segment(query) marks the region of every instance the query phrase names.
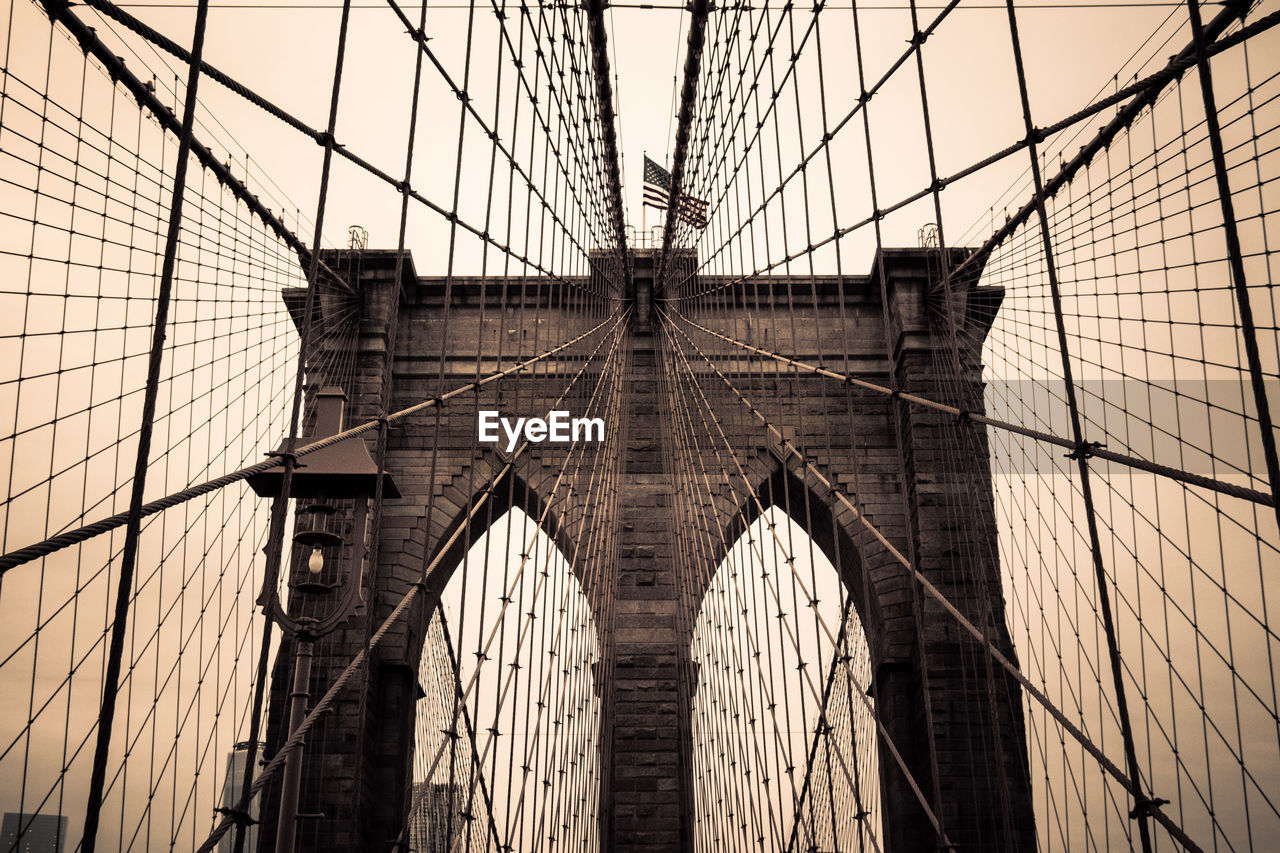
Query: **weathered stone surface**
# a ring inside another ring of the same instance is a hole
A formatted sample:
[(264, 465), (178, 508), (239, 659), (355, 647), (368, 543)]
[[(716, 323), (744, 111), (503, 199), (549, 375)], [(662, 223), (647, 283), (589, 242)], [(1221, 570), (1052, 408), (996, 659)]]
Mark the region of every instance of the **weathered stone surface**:
[[(713, 446), (700, 448), (712, 490), (710, 514), (695, 514), (675, 496), (667, 464), (671, 422), (662, 379), (682, 367), (664, 361), (660, 325), (637, 318), (626, 340), (622, 431), (608, 542), (597, 542), (579, 577), (606, 633), (597, 683), (606, 711), (599, 807), (603, 845), (614, 852), (689, 849), (693, 806), (690, 719), (696, 668), (690, 660), (691, 628), (724, 551), (760, 513)], [(958, 849), (1034, 849), (1020, 695), (1011, 680), (981, 670), (985, 654), (818, 480), (781, 455), (750, 413), (713, 374), (702, 387), (758, 498), (806, 523), (851, 590), (873, 653), (875, 698), (902, 759), (936, 807)], [(954, 429), (944, 416), (817, 376), (795, 372), (724, 345), (709, 349), (746, 397), (847, 494), (875, 527), (976, 623), (993, 626), (995, 643), (1010, 656), (995, 551), (985, 437), (975, 430), (957, 460)], [(401, 299), (392, 382), (392, 409), (433, 397), (518, 358), (528, 358), (603, 320), (539, 279), (452, 280), (446, 358), (442, 364), (444, 281), (417, 278), (410, 262), (400, 283), (393, 282), (394, 252), (335, 253), (327, 260), (357, 281), (364, 301), (361, 325), (348, 382), (349, 423), (377, 416), (392, 299)], [(972, 359), (953, 370), (930, 284), (937, 252), (887, 251), (872, 276), (802, 282), (802, 322), (752, 326), (758, 317), (785, 310), (787, 281), (764, 279), (694, 318), (719, 332), (813, 362), (971, 408), (979, 372)], [(583, 360), (567, 353), (564, 359), (449, 402), (440, 418), (428, 413), (390, 431), (387, 463), (404, 497), (385, 506), (377, 564), (367, 572), (369, 611), (318, 644), (311, 694), (319, 696), (363, 645), (371, 620), (380, 621), (417, 580), (477, 493), (504, 466), (503, 456), (475, 442), (475, 409), (543, 412)], [(386, 850), (405, 819), (413, 742), (415, 676), (429, 612), (423, 595), (379, 648), (366, 675), (345, 692), (308, 742), (301, 812), (325, 816), (303, 824), (299, 850)], [(897, 763), (881, 750), (883, 847), (892, 853), (937, 849), (937, 839)], [(544, 444), (522, 465), (518, 482), (497, 491), (479, 526), (515, 505), (539, 508), (564, 456)], [(566, 554), (604, 502), (573, 491), (548, 512), (554, 538)], [(282, 743), (291, 656), (286, 643), (272, 677), (267, 755)], [(679, 551), (675, 525), (698, 533), (707, 553)], [(982, 313), (963, 311), (972, 337), (983, 338)], [(264, 819), (273, 828), (276, 788), (267, 789)], [(882, 305), (879, 269), (885, 270), (889, 307)], [(462, 556), (457, 548), (440, 559), (447, 569)], [(897, 352), (897, 376), (890, 376), (889, 351)], [(637, 256), (636, 276), (644, 279), (647, 260)]]

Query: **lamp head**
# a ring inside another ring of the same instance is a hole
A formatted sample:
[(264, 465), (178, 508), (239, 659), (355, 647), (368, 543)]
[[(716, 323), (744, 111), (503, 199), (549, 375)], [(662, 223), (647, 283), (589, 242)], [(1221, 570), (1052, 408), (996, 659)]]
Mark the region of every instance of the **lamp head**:
[[(310, 499), (322, 496), (332, 499), (368, 497), (373, 495), (377, 479), (377, 467), (360, 436), (353, 436), (336, 444), (307, 454), (299, 459), (292, 476), (289, 498)], [(329, 386), (317, 391), (314, 433), (294, 441), (286, 440), (279, 451), (290, 454), (294, 449), (336, 434), (344, 430), (344, 412), (346, 396), (341, 388)], [(279, 494), (283, 480), (283, 469), (276, 468), (249, 478), (248, 483), (259, 496), (274, 497)], [(399, 499), (400, 493), (390, 474), (383, 472), (383, 497)]]

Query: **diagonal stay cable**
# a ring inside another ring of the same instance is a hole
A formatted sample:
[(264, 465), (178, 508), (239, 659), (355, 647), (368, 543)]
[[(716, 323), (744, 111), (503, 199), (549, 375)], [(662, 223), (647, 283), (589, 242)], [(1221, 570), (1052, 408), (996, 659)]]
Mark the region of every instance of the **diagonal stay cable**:
[[(1219, 39), (1231, 24), (1245, 15), (1251, 3), (1244, 0), (1228, 0), (1221, 11), (1203, 29), (1202, 38), (1195, 39), (1170, 60), (1166, 68), (1104, 99), (1100, 103), (1117, 102), (1130, 93), (1137, 96), (1124, 108), (1052, 178), (1044, 182), (1043, 199), (1053, 197), (1118, 136), (1135, 121), (1144, 110), (1152, 105), (1167, 85), (1177, 79), (1187, 70), (1198, 65), (1198, 44), (1203, 47), (1205, 57), (1215, 55), (1268, 29), (1280, 22), (1280, 12), (1274, 12), (1243, 28), (1229, 37)], [(1002, 225), (973, 256), (960, 264), (952, 273), (957, 274), (979, 258), (988, 254), (1029, 220), (1037, 211), (1037, 200), (1033, 197)], [(1049, 135), (1046, 128), (1029, 136), (1020, 146), (1030, 146), (1044, 140)]]
[[(96, 849), (107, 767), (117, 706), (124, 644), (142, 529), (143, 494), (147, 479), (159, 388), (174, 282), (199, 79), (199, 68), (193, 64), (189, 69), (177, 159), (173, 180), (162, 269), (157, 293), (141, 416), (141, 424), (128, 510), (125, 514), (126, 536), (121, 556), (109, 646), (104, 673), (95, 749), (92, 763), (81, 844), (81, 849), (91, 852)], [(203, 51), (208, 13), (208, 0), (201, 0), (197, 10), (193, 38), (193, 53), (197, 61)]]
[[(495, 844), (497, 849), (502, 850), (501, 840), (493, 815), (494, 811), (492, 798), (484, 774), (483, 766), (476, 751), (475, 729), (468, 709), (464, 703), (460, 703), (467, 740), (469, 744), (474, 775), (480, 787), (487, 817), (487, 829)], [(459, 667), (446, 615), (443, 607), (438, 598), (434, 609), (439, 618), (452, 677), (452, 685), (456, 695), (460, 700), (460, 683), (458, 677)], [(412, 822), (414, 813), (420, 802), (419, 794), (415, 793), (413, 804), (407, 814), (406, 831)]]
[[(724, 430), (715, 414), (714, 408), (703, 390), (683, 349), (671, 335), (670, 330), (680, 331), (669, 322), (662, 326), (673, 349), (679, 356), (690, 379), (690, 386), (695, 390), (705, 412), (709, 415), (721, 442), (728, 450), (739, 479), (745, 484), (747, 497), (754, 503), (759, 517), (766, 517), (766, 508), (753, 487)], [(875, 719), (878, 732), (918, 801), (920, 807), (938, 834), (940, 848), (946, 849), (950, 843), (936, 814), (884, 724), (876, 707), (872, 706), (865, 691), (858, 691), (864, 706)], [(806, 600), (816, 602), (816, 597), (798, 574), (790, 550), (781, 540), (774, 525), (770, 524), (769, 528), (777, 553), (781, 553)], [(813, 682), (811, 674), (805, 669), (804, 681), (816, 700), (821, 703), (820, 693)], [(836, 638), (815, 608), (815, 620), (834, 644)], [(775, 585), (766, 577), (766, 585), (780, 611), (782, 604)], [(786, 620), (781, 620), (796, 651), (800, 655), (799, 643)], [(837, 750), (837, 756), (847, 780), (852, 782), (842, 751)], [(726, 468), (722, 468), (722, 476), (731, 491), (737, 492)], [(764, 555), (758, 544), (753, 542), (757, 558), (764, 565)], [(851, 677), (856, 677), (846, 660), (846, 667)], [(697, 349), (696, 345), (686, 335), (686, 340)]]
[[(137, 102), (154, 116), (168, 130), (176, 135), (181, 134), (181, 123), (178, 117), (156, 97), (154, 93), (96, 36), (95, 32), (70, 11), (70, 3), (41, 0), (50, 18), (63, 25), (79, 44), (82, 51), (93, 56), (105, 69), (112, 78), (126, 87)], [(211, 172), (260, 220), (298, 255), (301, 265), (306, 268), (312, 252), (292, 230), (266, 208), (231, 171), (228, 165), (218, 162), (211, 150), (193, 137), (190, 141), (190, 151), (205, 169)], [(354, 292), (349, 284), (321, 260), (320, 266), (324, 273), (350, 292)], [(207, 74), (210, 70), (205, 63), (201, 63), (201, 72)]]
[[(450, 391), (388, 415), (386, 421), (396, 422), (433, 407), (442, 406), (451, 399), (476, 390), (491, 383), (522, 371), (559, 353), (608, 326), (610, 330), (618, 325), (627, 314), (616, 313), (595, 327), (560, 345), (502, 370), (494, 372), (479, 380), (467, 383)], [(128, 513), (121, 513), (7, 553), (0, 557), (0, 576), (11, 569), (122, 526), (127, 522)], [(143, 518), (229, 485), (272, 470), (282, 465), (282, 454), (274, 453), (272, 458), (177, 492), (143, 505), (140, 510)], [(329, 437), (302, 446), (290, 452), (293, 457), (299, 458), (378, 428), (380, 421), (376, 418)]]
[[(288, 753), (299, 747), (318, 719), (326, 714), (351, 678), (359, 671), (383, 638), (405, 613), (415, 598), (426, 590), (434, 572), (453, 546), (470, 526), (477, 513), (486, 505), (496, 486), (513, 471), (517, 460), (531, 444), (526, 440), (513, 453), (508, 461), (487, 483), (482, 493), (475, 498), (462, 522), (439, 548), (436, 555), (424, 569), (419, 581), (411, 586), (358, 653), (337, 677), (326, 692), (261, 771), (251, 787), (244, 791), (235, 811), (245, 811), (251, 801), (280, 770)], [(196, 853), (211, 853), (220, 839), (236, 822), (234, 817), (228, 816), (222, 819), (198, 849)], [(605, 344), (602, 339), (562, 391), (552, 407), (559, 404), (586, 371)], [(615, 320), (614, 327), (624, 318), (625, 314)], [(375, 421), (363, 426), (371, 428), (377, 425)], [(615, 336), (615, 342), (610, 352), (614, 350), (619, 337)]]
[[(813, 770), (822, 738), (825, 734), (828, 738), (832, 728), (827, 718), (832, 689), (842, 656), (840, 652), (847, 644), (848, 617), (852, 606), (852, 596), (847, 594), (844, 603), (839, 632), (839, 639), (828, 668), (821, 704), (817, 710), (817, 718), (814, 735), (806, 759), (806, 769), (797, 814), (797, 818), (809, 799), (812, 788)], [(795, 849), (799, 839), (800, 820), (794, 820), (786, 849), (787, 853)], [(872, 833), (872, 841), (875, 842), (875, 837)]]
[[(689, 404), (684, 398), (684, 394), (676, 395), (673, 391), (677, 412), (684, 417), (679, 419), (693, 445), (692, 452), (686, 452), (686, 457), (697, 457), (700, 471), (693, 471), (692, 462), (685, 458), (683, 463), (690, 469), (688, 476), (701, 486), (701, 494), (708, 503), (714, 504), (715, 491), (708, 476), (704, 450), (699, 445)], [(697, 390), (702, 404), (697, 410), (706, 435), (711, 438), (711, 425), (707, 423), (706, 412), (711, 414), (720, 437), (729, 449), (735, 465), (738, 469), (740, 478), (748, 482), (733, 450), (700, 388), (682, 351), (673, 345), (672, 350), (679, 354), (690, 376), (689, 387)], [(773, 706), (774, 702), (769, 690), (768, 683), (760, 664), (760, 647), (749, 623), (743, 625), (747, 640), (748, 657), (754, 659), (760, 678), (760, 685), (765, 701), (765, 706), (770, 712), (774, 720), (775, 739), (782, 727), (778, 724)], [(723, 454), (717, 442), (712, 441), (713, 450), (720, 465), (721, 476), (730, 493), (737, 494), (738, 490), (734, 486), (724, 465)], [(733, 550), (723, 525), (714, 511), (710, 516), (714, 522), (723, 554), (730, 554)], [(709, 541), (711, 536), (711, 525), (706, 522), (707, 514), (699, 502), (698, 522), (697, 528)], [(787, 556), (785, 561), (794, 573), (794, 562), (787, 549), (782, 543), (772, 525), (769, 525), (776, 549)], [(767, 564), (762, 549), (753, 537), (748, 539), (753, 558), (763, 565)], [(851, 777), (842, 750), (837, 746), (837, 758), (847, 781), (854, 787), (854, 781)], [(738, 506), (736, 513), (744, 529), (749, 530), (751, 525), (744, 512), (743, 506)], [(733, 589), (739, 610), (745, 611), (746, 605), (742, 598), (742, 591), (735, 585)], [(867, 694), (861, 693), (864, 705), (879, 724), (879, 718), (867, 699)], [(776, 587), (769, 583), (769, 590), (780, 609), (781, 604)], [(749, 496), (755, 503), (758, 509), (762, 506), (755, 491), (748, 486)], [(879, 846), (872, 831), (872, 843), (878, 853)], [(742, 682), (741, 660), (734, 661), (739, 664), (738, 675)], [(792, 635), (793, 648), (799, 653), (799, 649)], [(806, 679), (812, 691), (813, 685), (806, 672)], [(896, 753), (896, 747), (890, 742), (890, 749)], [(814, 597), (808, 594), (806, 589), (806, 594), (811, 601)], [(769, 804), (772, 817), (772, 800)], [(790, 636), (790, 626), (786, 626)]]
[[(1130, 98), (1134, 99), (1052, 178), (1045, 182), (1046, 198), (1054, 195), (1064, 186), (1139, 115), (1167, 85), (1196, 64), (1193, 47), (1172, 58), (1164, 68), (1048, 126), (1036, 129), (1032, 134), (971, 165), (916, 191), (854, 223), (835, 229), (834, 233), (749, 273), (734, 277), (680, 297), (655, 297), (667, 301), (677, 299), (683, 301), (736, 285), (798, 259), (911, 205), (951, 184), (986, 168), (1029, 146)], [(1280, 11), (1274, 12), (1228, 36), (1218, 38), (1237, 15), (1226, 10), (1205, 26), (1206, 56), (1215, 56), (1280, 25)], [(990, 253), (1034, 213), (1034, 204), (1029, 202), (989, 238), (985, 244), (950, 272), (956, 276)], [(716, 253), (727, 248), (728, 240)], [(747, 220), (753, 221), (758, 212)]]
[[(590, 506), (600, 501), (602, 493), (607, 489), (608, 469), (600, 465), (608, 451), (596, 453), (583, 505)], [(533, 744), (527, 744), (523, 757), (523, 767), (528, 767), (532, 756), (529, 750), (536, 746), (553, 679), (554, 669), (548, 669), (541, 686), (532, 736)], [(575, 537), (574, 551), (567, 561), (568, 568), (581, 563), (580, 555), (584, 553), (583, 542), (588, 541), (585, 552), (590, 553), (608, 518), (599, 515), (586, 537)], [(620, 417), (620, 395), (617, 388), (619, 370), (614, 370), (612, 394), (606, 421), (611, 426), (610, 444), (616, 444)], [(560, 599), (559, 610), (562, 619), (548, 631), (554, 639), (547, 657), (554, 658), (559, 654), (563, 631), (561, 627), (569, 604), (570, 588), (567, 584)], [(554, 502), (567, 503), (577, 489), (576, 483), (581, 467), (580, 453), (568, 491), (563, 499), (556, 501), (554, 489), (540, 516), (535, 530), (543, 529), (550, 505)], [(506, 819), (506, 846), (510, 850), (513, 827), (520, 819), (524, 805), (527, 788), (522, 785), (520, 796), (514, 810), (509, 809)], [(496, 722), (506, 700), (516, 669), (513, 665), (509, 671), (497, 697), (493, 715)], [(490, 640), (478, 654), (479, 664), (475, 674), (488, 658), (488, 651), (492, 644), (492, 634)], [(496, 728), (491, 730), (482, 757), (487, 756), (498, 735)], [(523, 632), (511, 654), (518, 660), (523, 638)], [(523, 553), (529, 553), (534, 543), (536, 532), (525, 545)], [(518, 574), (516, 580), (510, 584), (505, 597), (509, 597), (519, 579)], [(532, 595), (535, 601), (542, 582), (541, 578)], [(505, 610), (505, 604), (496, 617), (496, 621), (500, 621)], [(533, 624), (530, 617), (525, 626)], [(520, 572), (524, 571), (523, 557)], [(606, 476), (599, 477), (603, 469)]]
[[(479, 681), (479, 677), (502, 623), (502, 619), (513, 600), (513, 596), (534, 551), (533, 545), (539, 533), (546, 529), (547, 517), (552, 506), (557, 503), (556, 495), (568, 469), (569, 463), (583, 443), (577, 441), (570, 450), (550, 491), (528, 540), (522, 548), (520, 565), (504, 591), (502, 599), (503, 605), (495, 615), (492, 629), (477, 654), (477, 665), (465, 687), (458, 690), (454, 713), (448, 732), (456, 728), (458, 709), (466, 704)], [(473, 509), (454, 532), (448, 542), (441, 546), (423, 574), (428, 579), (455, 541), (468, 529), (475, 514)], [(527, 439), (512, 455), (510, 460), (497, 477), (492, 480), (479, 501), (483, 501), (492, 491), (494, 485), (503, 479), (529, 445)], [(447, 741), (442, 741), (424, 775), (428, 780), (432, 777), (444, 753)], [(525, 619), (513, 654), (517, 654), (526, 637), (533, 619)], [(612, 364), (622, 337), (617, 335), (606, 356), (605, 370)], [(541, 590), (544, 578), (541, 572), (531, 599), (536, 600)], [(410, 827), (406, 822), (396, 843), (404, 843)], [(597, 387), (587, 411), (592, 410), (597, 395), (604, 383), (602, 378)], [(409, 813), (413, 813), (421, 800), (421, 796), (415, 798)], [(498, 705), (500, 711), (506, 695), (505, 689)], [(487, 745), (481, 761), (487, 756)]]
[[(505, 254), (509, 254), (552, 279), (569, 281), (498, 241), (486, 231), (462, 220), (458, 214), (427, 198), (407, 184), (346, 148), (325, 132), (316, 130), (203, 60), (200, 64), (201, 72), (321, 145), (331, 143), (334, 152), (390, 186), (407, 195)], [(470, 98), (448, 76), (439, 60), (426, 46), (426, 36), (408, 23), (406, 17), (406, 25), (423, 52), (434, 64), (485, 134), (495, 142), (540, 201), (550, 217), (570, 234), (541, 192), (471, 104)], [(190, 54), (179, 45), (107, 0), (85, 0), (86, 4), (182, 61), (190, 62)], [(203, 164), (230, 186), (279, 234), (304, 256), (309, 253), (297, 238), (257, 202), (242, 184), (209, 154), (208, 161), (196, 150)], [(93, 42), (101, 46), (93, 32), (69, 12), (61, 11), (56, 15), (84, 45)], [(129, 87), (140, 101), (147, 100), (146, 106), (164, 121), (167, 110), (140, 82)], [(132, 76), (121, 61), (104, 48), (93, 51), (114, 75), (119, 72)], [(399, 13), (399, 7), (392, 3), (392, 7)]]
[[(707, 355), (675, 324), (669, 321), (666, 326), (680, 334), (707, 363), (709, 367), (727, 386), (731, 392), (776, 439), (777, 448), (787, 457), (794, 456), (799, 464), (813, 475), (880, 544), (891, 557), (903, 567), (928, 595), (935, 599), (963, 630), (982, 643), (996, 662), (1008, 672), (1103, 769), (1135, 797), (1143, 797), (1143, 791), (1077, 726), (1012, 662), (991, 643), (985, 632), (972, 623), (928, 578), (923, 575), (853, 503), (833, 479), (827, 475), (799, 449), (745, 396)], [(1157, 803), (1148, 803), (1148, 812), (1181, 846), (1194, 853), (1204, 852)]]
[(908, 403), (954, 416), (959, 422), (970, 421), (1028, 437), (1075, 452), (1085, 452), (1095, 457), (1211, 490), (1233, 497), (1268, 506), (1274, 506), (1274, 498), (1268, 493), (1219, 480), (1141, 458), (1089, 445), (1082, 449), (1078, 443), (1065, 437), (962, 409), (907, 392), (896, 392), (889, 387), (858, 376), (853, 373), (842, 373), (767, 350), (724, 335), (697, 323), (676, 310), (668, 307), (667, 311), (702, 332), (744, 350), (801, 370), (890, 397), (895, 397)]

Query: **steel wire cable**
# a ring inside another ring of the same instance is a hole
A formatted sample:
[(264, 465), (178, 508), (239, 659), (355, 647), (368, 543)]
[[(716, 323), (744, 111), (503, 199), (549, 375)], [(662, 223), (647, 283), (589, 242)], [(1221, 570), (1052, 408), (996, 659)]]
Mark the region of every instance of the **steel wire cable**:
[[(1269, 763), (1280, 737), (1267, 565), (1275, 557), (1273, 440), (1262, 401), (1276, 376), (1269, 234), (1277, 74), (1260, 57), (1278, 14), (1232, 7), (1202, 27), (1195, 2), (1167, 14), (1125, 63), (1145, 75), (1042, 129), (1021, 68), (1006, 69), (1022, 92), (1020, 140), (954, 159), (945, 43), (966, 25), (955, 9), (909, 3), (899, 17), (910, 44), (887, 52), (872, 88), (834, 85), (844, 45), (861, 75), (866, 6), (729, 6), (697, 13), (681, 101), (673, 196), (708, 201), (705, 225), (670, 205), (658, 279), (659, 453), (668, 483), (677, 635), (689, 640), (690, 671), (676, 678), (695, 847), (880, 849), (888, 787), (900, 770), (940, 840), (1011, 849), (1028, 807), (1045, 849), (1199, 841), (1232, 850), (1262, 845), (1280, 816)], [(83, 30), (48, 30), (47, 62), (33, 78), (5, 61), (0, 104), (5, 192), (30, 193), (39, 211), (0, 210), (15, 229), (0, 257), (28, 285), (11, 335), (20, 366), (0, 387), (15, 398), (5, 532), (42, 540), (4, 556), (9, 599), (38, 589), (32, 610), (0, 657), (0, 672), (27, 671), (26, 724), (0, 756), (21, 771), (20, 811), (63, 809), (95, 724), (70, 725), (109, 634), (125, 624), (96, 611), (128, 514), (90, 523), (129, 486), (119, 461), (148, 430), (164, 448), (143, 456), (164, 497), (134, 507), (148, 569), (116, 599), (131, 612), (120, 684), (125, 746), (110, 761), (103, 809), (120, 848), (200, 841), (195, 810), (217, 802), (220, 750), (248, 729), (256, 751), (273, 642), (246, 596), (262, 579), (252, 553), (265, 542), (279, 556), (289, 516), (279, 501), (268, 533), (240, 481), (359, 435), (372, 439), (379, 472), (395, 471), (391, 425), (412, 423), (430, 479), (466, 496), (425, 500), (424, 579), (405, 596), (379, 597), (354, 656), (326, 663), (327, 693), (307, 723), (310, 756), (340, 741), (336, 691), (355, 687), (356, 750), (366, 749), (372, 658), (393, 623), (414, 624), (431, 594), (459, 602), (425, 622), (419, 677), (448, 728), (417, 733), (406, 844), (435, 812), (458, 847), (603, 845), (609, 832), (598, 798), (613, 771), (612, 665), (621, 454), (627, 318), (617, 311), (630, 271), (611, 185), (596, 13), (564, 6), (467, 6), (465, 56), (454, 68), (428, 39), (426, 5), (416, 26), (391, 2), (421, 79), (460, 101), (447, 206), (412, 187), (413, 131), (402, 181), (337, 146), (332, 132), (316, 132), (231, 78), (231, 89), (373, 177), (401, 205), (393, 277), (405, 274), (409, 211), (425, 205), (449, 240), (443, 277), (415, 285), (440, 304), (422, 391), (393, 389), (400, 305), (394, 305), (377, 404), (341, 434), (252, 466), (306, 396), (287, 392), (289, 361), (352, 392), (361, 374), (359, 307), (349, 294), (369, 256), (320, 252), (325, 192), (309, 248), (240, 184), (209, 190), (231, 172), (195, 141), (188, 214), (176, 220), (175, 313), (154, 417), (84, 428), (135, 404), (136, 312), (157, 272), (181, 91), (170, 109)], [(950, 677), (966, 691), (955, 723), (926, 721), (911, 769), (880, 717), (884, 631), (861, 607), (881, 593), (846, 567), (879, 552), (901, 571), (927, 718)], [(554, 393), (611, 418), (601, 454), (585, 464), (582, 448), (488, 457), (475, 436), (458, 439), (457, 398), (537, 409)], [(908, 321), (891, 302), (892, 233), (925, 214), (936, 220), (915, 254), (933, 350), (908, 355), (893, 346)], [(1016, 215), (977, 230), (977, 253), (951, 248), (964, 193), (980, 173), (1001, 183), (1024, 150), (1035, 190)], [(256, 783), (250, 766), (214, 837), (236, 825), (238, 850), (250, 842), (244, 815), (302, 735), (285, 741)], [(920, 113), (913, 170), (885, 168), (891, 97)], [(109, 3), (96, 10), (196, 73), (217, 73)], [(380, 528), (404, 516), (374, 499), (370, 586), (381, 585)], [(953, 673), (931, 658), (933, 619), (957, 633)], [(61, 718), (59, 769), (37, 768), (38, 734)], [(1116, 115), (1074, 158), (1063, 151), (1087, 118)], [(112, 76), (109, 120), (87, 109), (105, 69)], [(991, 816), (980, 828), (942, 807), (945, 768), (950, 801)], [(1165, 64), (1153, 55), (1180, 34), (1192, 44)], [(71, 88), (48, 75), (56, 60), (80, 71)], [(54, 654), (54, 636), (70, 623), (75, 642)], [(224, 347), (213, 323), (230, 323), (239, 337)], [(873, 248), (871, 277), (848, 273)], [(958, 740), (943, 750), (932, 741), (940, 725)], [(20, 520), (43, 503), (41, 525)]]

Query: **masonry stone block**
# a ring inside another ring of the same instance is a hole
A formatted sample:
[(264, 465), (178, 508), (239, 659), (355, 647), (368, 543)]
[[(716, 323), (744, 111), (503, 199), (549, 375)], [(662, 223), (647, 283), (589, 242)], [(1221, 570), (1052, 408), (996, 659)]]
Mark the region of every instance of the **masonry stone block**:
[[(675, 525), (700, 532), (701, 542), (735, 541), (762, 508), (742, 499), (743, 475), (711, 446), (700, 448), (712, 491), (704, 518), (682, 518), (669, 465), (670, 408), (662, 377), (676, 372), (660, 344), (662, 333), (648, 315), (633, 320), (626, 341), (617, 479), (592, 500), (573, 482), (561, 489), (549, 517), (560, 550), (573, 553), (576, 533), (612, 504), (608, 542), (596, 543), (579, 578), (604, 631), (595, 688), (607, 709), (595, 803), (603, 848), (628, 853), (691, 849), (695, 802), (691, 726), (698, 672), (691, 656), (692, 627), (724, 553), (689, 555)], [(937, 807), (958, 850), (1035, 849), (1020, 694), (1010, 678), (974, 679), (970, 670), (982, 652), (833, 493), (793, 459), (713, 374), (702, 386), (731, 445), (742, 450), (746, 482), (763, 503), (812, 522), (809, 534), (833, 561), (854, 598), (872, 650), (874, 699), (906, 766), (923, 789), (940, 791)], [(816, 463), (876, 529), (969, 615), (988, 611), (996, 645), (1009, 654), (991, 524), (958, 524), (968, 506), (988, 520), (993, 510), (984, 434), (975, 430), (967, 439), (972, 465), (957, 462), (946, 417), (722, 347), (713, 350), (742, 393)], [(383, 382), (391, 382), (393, 410), (472, 381), (478, 361), (491, 370), (534, 355), (600, 321), (569, 304), (549, 311), (538, 278), (507, 279), (507, 304), (498, 306), (501, 279), (487, 281), (483, 319), (481, 281), (462, 277), (452, 281), (446, 361), (440, 362), (445, 290), (440, 279), (418, 277), (410, 259), (396, 282), (394, 251), (329, 252), (326, 262), (357, 280), (362, 301), (357, 333), (346, 343), (358, 357), (348, 389), (351, 422), (377, 417)], [(886, 250), (867, 276), (821, 277), (802, 283), (805, 309), (794, 333), (757, 320), (789, 305), (788, 279), (761, 277), (728, 307), (694, 319), (726, 335), (947, 402), (978, 387), (981, 367), (973, 355), (945, 370), (935, 280), (941, 259), (936, 250)], [(318, 645), (311, 690), (319, 697), (361, 647), (369, 631), (420, 578), (428, 560), (457, 563), (461, 550), (440, 550), (475, 495), (505, 464), (504, 456), (475, 442), (475, 408), (545, 412), (581, 361), (581, 353), (567, 354), (518, 379), (504, 380), (390, 430), (387, 462), (404, 496), (384, 506), (377, 564), (366, 571), (368, 607), (346, 629)], [(300, 836), (306, 851), (381, 850), (400, 832), (407, 810), (414, 727), (414, 676), (430, 610), (421, 605), (389, 634), (374, 665), (344, 693), (305, 750), (304, 810), (324, 813)], [(928, 821), (895, 761), (881, 750), (882, 848), (891, 853), (938, 849)], [(528, 455), (519, 476), (530, 506), (547, 499), (564, 456), (547, 445)], [(266, 756), (283, 742), (291, 656), (286, 641), (272, 674)], [(635, 251), (635, 277), (647, 288), (653, 277), (654, 254)], [(270, 827), (275, 789), (267, 787), (263, 819)], [(395, 340), (390, 376), (383, 376), (384, 354)], [(980, 340), (987, 332), (980, 317), (969, 333)], [(495, 490), (493, 519), (507, 507)]]

